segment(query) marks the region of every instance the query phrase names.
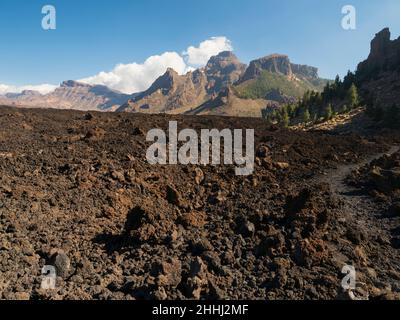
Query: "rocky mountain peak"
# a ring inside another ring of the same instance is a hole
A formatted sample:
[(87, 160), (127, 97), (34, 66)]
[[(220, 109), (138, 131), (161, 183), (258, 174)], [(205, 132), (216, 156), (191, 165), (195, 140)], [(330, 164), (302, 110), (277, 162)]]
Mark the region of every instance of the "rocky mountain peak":
[(169, 75), (167, 76), (172, 77), (178, 76), (178, 74), (173, 68), (169, 67), (168, 67), (165, 73), (165, 75)]
[(287, 55), (277, 54), (272, 54), (256, 60), (251, 61), (249, 66), (240, 81), (241, 82), (257, 78), (264, 71), (269, 71), (269, 72), (282, 74), (288, 76), (292, 76), (292, 70), (290, 61)]
[(391, 39), (390, 41), (391, 34), (389, 28), (385, 28), (379, 32), (375, 35), (375, 37), (371, 42), (371, 47), (370, 58), (378, 58), (384, 56), (387, 52), (391, 45)]
[(53, 91), (46, 94), (42, 94), (36, 91), (30, 90), (26, 90), (20, 93), (12, 93), (4, 95), (4, 97), (0, 97), (0, 104), (8, 104), (18, 106), (31, 107), (67, 109), (88, 110), (97, 110), (101, 111), (106, 110), (112, 111), (116, 109), (116, 107), (127, 101), (132, 96), (110, 89), (103, 85), (91, 85), (72, 80), (68, 80), (61, 83), (62, 84)]
[(151, 86), (145, 93), (150, 94), (158, 90), (167, 90), (165, 91), (171, 90), (179, 77), (179, 75), (174, 69), (170, 68), (168, 68), (164, 74), (155, 80), (155, 81)]
[(391, 34), (389, 28), (385, 28), (377, 33), (374, 38), (371, 42), (371, 50), (369, 55), (367, 59), (359, 64), (357, 71), (359, 75), (365, 76), (368, 78), (375, 73), (375, 75), (382, 71), (389, 70), (394, 70), (399, 67), (400, 61), (400, 37), (395, 40), (391, 40)]
[(7, 93), (4, 95), (6, 98), (13, 99), (23, 99), (33, 97), (41, 97), (42, 95), (40, 92), (32, 90), (24, 90), (20, 93)]
[(292, 63), (287, 55), (279, 54), (273, 54), (251, 61), (249, 66), (243, 76), (239, 81), (239, 84), (249, 80), (258, 78), (262, 73), (262, 72), (266, 71), (286, 76), (289, 78), (297, 77), (298, 78), (307, 79), (313, 81), (319, 79), (318, 68), (306, 65), (294, 64)]
[(207, 69), (217, 66), (223, 66), (227, 64), (242, 64), (234, 53), (230, 51), (224, 51), (216, 55), (211, 57), (208, 62), (206, 66), (206, 70)]
[(318, 68), (306, 65), (295, 64), (291, 64), (291, 68), (293, 73), (300, 76), (310, 79), (318, 79), (319, 77), (318, 72)]
[(223, 51), (221, 52), (217, 55), (214, 57), (220, 57), (225, 58), (223, 57), (227, 58), (232, 57), (232, 58), (237, 59), (236, 55), (231, 51)]
[(391, 34), (389, 28), (385, 28), (377, 33), (371, 43), (371, 50), (367, 59), (359, 64), (357, 70), (356, 74), (359, 82), (367, 82), (387, 72), (394, 74), (396, 73), (393, 71), (400, 71), (400, 37), (395, 40), (391, 40)]
[(41, 96), (41, 93), (37, 91), (33, 90), (23, 90), (21, 93), (21, 95), (30, 96)]
[(246, 65), (240, 62), (236, 55), (230, 51), (223, 51), (217, 55), (210, 58), (207, 64), (204, 69), (207, 77), (208, 83), (207, 91), (211, 94), (214, 94), (218, 92), (222, 89), (230, 85), (239, 80), (246, 68)]
[(76, 81), (72, 80), (66, 80), (68, 81), (63, 81), (60, 86), (60, 87), (65, 88), (84, 87), (91, 87), (91, 85)]
[(385, 28), (377, 33), (371, 43), (371, 50), (367, 59), (359, 64), (356, 73), (357, 81), (363, 95), (369, 100), (384, 107), (392, 105), (400, 100), (400, 93), (398, 87), (400, 76), (400, 37), (391, 41), (391, 34), (389, 28)]

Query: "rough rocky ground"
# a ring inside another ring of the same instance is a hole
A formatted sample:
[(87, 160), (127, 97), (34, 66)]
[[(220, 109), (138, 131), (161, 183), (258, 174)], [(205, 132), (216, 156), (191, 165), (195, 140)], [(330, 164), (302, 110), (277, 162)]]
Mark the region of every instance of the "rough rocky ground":
[[(260, 119), (124, 114), (85, 113), (69, 111), (15, 109), (0, 107), (0, 299), (292, 299), (335, 299), (352, 297), (341, 290), (342, 266), (353, 263), (357, 271), (358, 289), (353, 293), (357, 298), (384, 299), (398, 298), (400, 290), (400, 275), (398, 239), (399, 217), (385, 215), (388, 200), (379, 202), (364, 191), (363, 168), (382, 153), (387, 152), (400, 141), (399, 134), (392, 132), (375, 132), (362, 137), (355, 134), (338, 135), (332, 132), (293, 132), (270, 128)], [(151, 166), (146, 161), (146, 132), (153, 128), (167, 128), (170, 119), (178, 120), (178, 128), (254, 128), (256, 132), (257, 155), (255, 173), (248, 177), (236, 177), (231, 166)], [(42, 266), (51, 264), (56, 267), (58, 275), (56, 291), (40, 289)], [(391, 200), (399, 189), (395, 184), (390, 194)], [(352, 187), (343, 182), (350, 175)]]

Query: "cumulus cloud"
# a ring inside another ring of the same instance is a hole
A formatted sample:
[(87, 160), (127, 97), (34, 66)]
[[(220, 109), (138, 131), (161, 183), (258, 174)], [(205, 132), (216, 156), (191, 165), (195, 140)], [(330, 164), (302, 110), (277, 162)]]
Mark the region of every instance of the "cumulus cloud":
[[(213, 37), (200, 43), (198, 47), (190, 46), (184, 52), (180, 54), (176, 52), (166, 52), (162, 54), (151, 56), (142, 63), (117, 64), (111, 71), (104, 71), (100, 72), (96, 75), (77, 80), (78, 81), (94, 85), (100, 84), (121, 92), (129, 94), (136, 93), (148, 89), (153, 82), (169, 68), (173, 69), (179, 74), (184, 74), (197, 68), (205, 65), (211, 57), (223, 51), (232, 51), (233, 48), (230, 40), (223, 36), (219, 37)], [(23, 86), (19, 87), (0, 84), (0, 94), (11, 92), (20, 92), (24, 90), (35, 90), (45, 94), (54, 90), (57, 86), (48, 84)]]
[(179, 74), (183, 74), (196, 69), (194, 68), (203, 66), (208, 62), (209, 58), (223, 51), (231, 51), (233, 48), (230, 40), (225, 37), (213, 37), (200, 43), (199, 47), (190, 46), (181, 55), (176, 52), (167, 52), (160, 55), (151, 56), (143, 63), (119, 64), (111, 71), (98, 73), (97, 75), (78, 80), (79, 81), (90, 84), (101, 84), (113, 89), (129, 94), (137, 92), (143, 91), (149, 88), (151, 84), (169, 68), (173, 69)]
[(105, 85), (113, 89), (126, 93), (130, 93), (139, 92), (145, 90), (161, 75), (169, 68), (173, 68), (178, 74), (183, 74), (188, 71), (188, 67), (185, 62), (182, 56), (175, 52), (166, 52), (161, 55), (150, 56), (143, 64), (134, 63), (128, 64), (118, 64), (111, 72), (101, 72), (94, 76), (78, 80), (79, 81), (90, 84), (100, 84)]
[(56, 85), (48, 84), (32, 85), (16, 86), (10, 85), (0, 84), (0, 94), (11, 93), (20, 93), (25, 90), (31, 90), (40, 92), (42, 94), (46, 94), (51, 92), (55, 90), (57, 87)]
[(222, 37), (213, 37), (200, 43), (198, 47), (191, 46), (182, 54), (185, 56), (186, 60), (189, 65), (198, 66), (202, 66), (206, 64), (211, 57), (223, 51), (233, 51), (233, 47), (231, 41), (225, 37), (221, 36)]

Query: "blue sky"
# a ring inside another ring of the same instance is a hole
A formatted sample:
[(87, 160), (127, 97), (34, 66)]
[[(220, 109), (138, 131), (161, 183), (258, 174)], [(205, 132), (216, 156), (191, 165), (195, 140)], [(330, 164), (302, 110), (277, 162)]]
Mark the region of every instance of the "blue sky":
[[(203, 41), (216, 36), (223, 36), (230, 40), (236, 54), (244, 62), (272, 53), (283, 53), (288, 55), (293, 62), (312, 65), (320, 68), (320, 76), (332, 78), (338, 73), (342, 75), (349, 69), (354, 70), (357, 64), (368, 56), (370, 41), (374, 35), (384, 27), (391, 27), (392, 38), (400, 36), (400, 0), (394, 0), (277, 0), (199, 0), (195, 1), (185, 0), (111, 0), (0, 0), (0, 36), (1, 40), (0, 61), (0, 84), (19, 86), (44, 83), (57, 84), (66, 79), (80, 79), (96, 75), (102, 71), (110, 72), (117, 64), (142, 63), (149, 57), (167, 52), (176, 52), (180, 54), (190, 46), (198, 46)], [(357, 8), (357, 30), (348, 31), (341, 29), (341, 7), (349, 3)], [(47, 4), (54, 5), (57, 11), (57, 30), (45, 31), (41, 28), (41, 7)]]

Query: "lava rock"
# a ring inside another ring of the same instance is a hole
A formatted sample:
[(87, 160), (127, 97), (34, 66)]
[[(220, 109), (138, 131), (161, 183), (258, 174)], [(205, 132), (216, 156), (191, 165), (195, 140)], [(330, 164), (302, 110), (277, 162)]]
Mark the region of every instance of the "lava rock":
[(64, 278), (68, 276), (70, 272), (71, 263), (69, 258), (63, 250), (59, 249), (54, 249), (51, 254), (50, 263), (52, 265), (56, 268), (56, 275)]

